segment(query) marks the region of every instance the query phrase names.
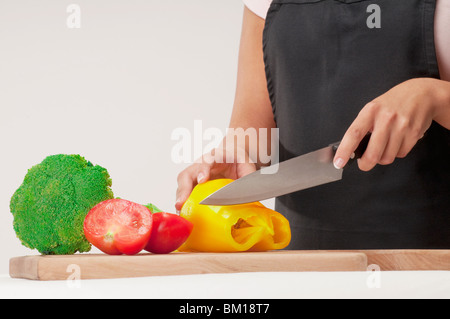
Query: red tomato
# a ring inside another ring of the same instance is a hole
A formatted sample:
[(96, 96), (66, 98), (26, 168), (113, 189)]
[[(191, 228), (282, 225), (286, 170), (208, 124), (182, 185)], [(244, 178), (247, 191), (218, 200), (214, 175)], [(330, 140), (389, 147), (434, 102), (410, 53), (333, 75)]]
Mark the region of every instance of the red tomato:
[(133, 255), (138, 253), (143, 250), (150, 237), (153, 223), (152, 215), (148, 208), (136, 203), (121, 199), (112, 199), (100, 203), (89, 212), (84, 222), (84, 232), (87, 239), (90, 243), (105, 253), (112, 255), (121, 255), (119, 254)]
[(159, 212), (153, 214), (153, 229), (149, 240), (145, 250), (157, 254), (166, 254), (176, 250), (187, 240), (191, 233), (193, 228), (193, 224), (182, 217), (169, 213)]

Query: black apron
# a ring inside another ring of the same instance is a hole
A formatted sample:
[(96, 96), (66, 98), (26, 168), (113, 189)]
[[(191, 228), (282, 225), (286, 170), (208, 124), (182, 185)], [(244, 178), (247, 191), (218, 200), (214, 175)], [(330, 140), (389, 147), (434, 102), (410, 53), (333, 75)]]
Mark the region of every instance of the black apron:
[[(434, 31), (435, 0), (274, 0), (267, 15), (263, 41), (268, 87), (276, 123), (280, 131), (280, 162), (310, 152), (339, 141), (365, 105), (397, 85), (407, 80), (420, 77), (440, 78), (435, 50)], [(342, 181), (280, 197), (276, 201), (276, 209), (290, 220), (292, 231), (292, 241), (288, 249), (435, 249), (450, 248), (450, 132), (434, 122), (425, 136), (405, 159), (397, 159), (393, 165), (379, 166), (367, 173), (360, 171), (356, 164), (345, 169)], [(378, 5), (382, 14), (373, 16), (373, 4)]]

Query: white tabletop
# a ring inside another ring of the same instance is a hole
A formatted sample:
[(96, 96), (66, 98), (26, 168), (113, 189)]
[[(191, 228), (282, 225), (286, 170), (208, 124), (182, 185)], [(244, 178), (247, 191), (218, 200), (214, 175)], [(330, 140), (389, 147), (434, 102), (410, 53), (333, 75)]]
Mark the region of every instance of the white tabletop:
[(193, 275), (102, 280), (64, 281), (41, 282), (18, 279), (13, 279), (6, 275), (0, 275), (0, 298), (137, 298), (160, 299), (277, 299), (341, 298), (396, 298), (429, 298), (450, 299), (450, 272), (433, 271), (435, 272), (354, 272), (314, 273), (309, 272), (301, 273), (250, 273)]

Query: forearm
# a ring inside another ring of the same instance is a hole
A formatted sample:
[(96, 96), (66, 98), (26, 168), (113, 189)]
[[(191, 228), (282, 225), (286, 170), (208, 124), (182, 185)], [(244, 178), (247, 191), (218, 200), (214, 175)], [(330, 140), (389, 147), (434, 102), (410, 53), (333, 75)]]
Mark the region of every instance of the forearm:
[[(237, 84), (234, 105), (230, 125), (230, 134), (226, 139), (229, 143), (233, 137), (234, 149), (244, 149), (252, 161), (256, 164), (258, 168), (270, 164), (267, 160), (260, 158), (259, 154), (270, 154), (271, 146), (271, 129), (276, 127), (274, 120), (266, 81), (264, 61), (263, 59), (262, 36), (265, 21), (246, 8), (245, 8), (238, 67)], [(260, 145), (266, 149), (260, 149)]]
[(259, 93), (251, 93), (248, 91), (244, 94), (237, 96), (233, 110), (233, 112), (225, 142), (228, 142), (228, 148), (234, 147), (235, 151), (244, 150), (251, 162), (255, 163), (258, 169), (264, 166), (270, 165), (270, 161), (267, 157), (271, 152), (272, 137), (273, 129), (277, 127), (274, 121), (270, 100), (266, 89)]
[[(245, 99), (237, 99), (234, 106), (232, 118), (230, 122), (229, 129), (226, 136), (223, 141), (222, 146), (229, 151), (234, 150), (235, 158), (242, 159), (244, 155), (238, 153), (244, 151), (247, 159), (256, 165), (257, 169), (270, 165), (270, 159), (272, 147), (272, 140), (277, 136), (272, 136), (273, 131), (276, 127), (273, 117), (270, 100), (267, 92), (252, 99), (248, 99), (248, 95)], [(259, 97), (267, 95), (267, 101), (261, 101)]]

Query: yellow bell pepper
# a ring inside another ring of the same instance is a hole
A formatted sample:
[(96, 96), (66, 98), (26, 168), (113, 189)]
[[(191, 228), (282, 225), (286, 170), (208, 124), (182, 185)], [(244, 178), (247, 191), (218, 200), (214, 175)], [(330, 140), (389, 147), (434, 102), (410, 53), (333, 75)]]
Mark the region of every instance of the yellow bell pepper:
[(191, 195), (182, 208), (180, 215), (195, 225), (189, 239), (177, 250), (187, 252), (232, 252), (277, 250), (287, 247), (291, 239), (291, 232), (288, 220), (279, 213), (266, 207), (258, 202), (240, 205), (226, 206), (208, 206), (199, 204), (204, 198), (233, 181), (228, 179), (211, 180), (196, 186)]

